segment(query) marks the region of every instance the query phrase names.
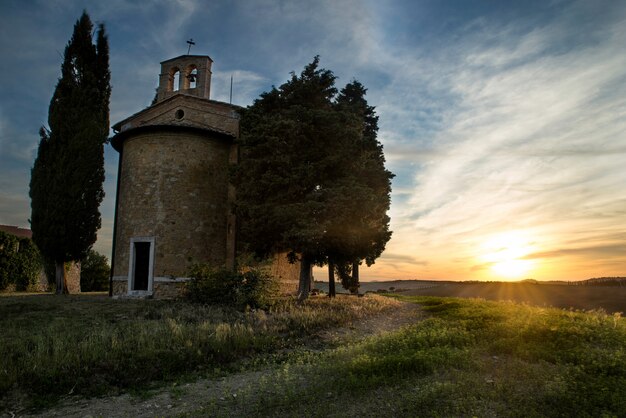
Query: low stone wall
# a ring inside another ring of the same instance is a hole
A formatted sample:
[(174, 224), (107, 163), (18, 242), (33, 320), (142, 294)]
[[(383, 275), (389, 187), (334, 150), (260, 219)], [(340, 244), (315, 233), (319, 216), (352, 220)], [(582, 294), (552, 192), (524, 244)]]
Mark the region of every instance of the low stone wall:
[(184, 297), (185, 290), (186, 286), (186, 282), (175, 281), (177, 282), (158, 282), (154, 283), (153, 297), (159, 299), (178, 299)]

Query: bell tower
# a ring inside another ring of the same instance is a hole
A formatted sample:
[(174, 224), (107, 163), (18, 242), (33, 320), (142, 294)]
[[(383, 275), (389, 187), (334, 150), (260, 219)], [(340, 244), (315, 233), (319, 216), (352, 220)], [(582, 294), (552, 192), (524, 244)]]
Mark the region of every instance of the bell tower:
[(177, 94), (181, 94), (194, 96), (210, 100), (211, 66), (213, 62), (209, 56), (195, 55), (183, 55), (178, 57), (161, 62), (161, 70), (157, 98), (157, 103)]

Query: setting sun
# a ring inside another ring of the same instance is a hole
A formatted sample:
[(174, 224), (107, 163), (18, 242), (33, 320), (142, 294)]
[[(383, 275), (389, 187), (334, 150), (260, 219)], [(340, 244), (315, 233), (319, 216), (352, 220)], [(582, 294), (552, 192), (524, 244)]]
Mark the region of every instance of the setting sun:
[(533, 245), (525, 234), (521, 232), (508, 232), (493, 237), (484, 244), (482, 260), (489, 266), (490, 270), (499, 277), (509, 279), (517, 279), (526, 275), (531, 272), (534, 266), (534, 262), (523, 258), (533, 251)]

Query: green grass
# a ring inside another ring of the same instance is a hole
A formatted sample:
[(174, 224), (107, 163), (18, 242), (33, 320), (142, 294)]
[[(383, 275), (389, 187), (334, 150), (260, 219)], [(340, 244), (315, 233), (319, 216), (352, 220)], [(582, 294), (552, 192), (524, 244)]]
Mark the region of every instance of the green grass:
[(227, 372), (243, 360), (303, 344), (311, 333), (326, 327), (342, 325), (371, 314), (391, 309), (394, 304), (381, 298), (344, 298), (334, 301), (318, 297), (298, 306), (291, 298), (277, 302), (271, 310), (242, 312), (222, 307), (206, 306), (181, 302), (146, 300), (112, 300), (104, 296), (39, 296), (0, 297), (0, 395), (0, 406), (14, 398), (26, 397), (28, 403), (43, 406), (49, 405), (68, 393), (90, 396), (117, 393), (124, 390), (136, 391), (192, 373), (206, 374)]
[[(217, 385), (219, 396), (194, 394), (188, 416), (395, 416), (613, 417), (626, 416), (626, 320), (618, 314), (610, 315), (598, 311), (578, 312), (472, 299), (395, 296), (405, 301), (419, 304), (426, 313), (409, 326), (389, 333), (333, 347), (315, 345), (313, 337), (318, 330), (357, 321), (375, 313), (385, 313), (397, 306), (391, 298), (342, 298), (333, 302), (319, 297), (299, 307), (289, 300), (277, 305), (271, 312), (257, 311), (242, 313), (221, 308), (157, 301), (115, 301), (99, 296), (79, 297), (29, 296), (0, 299), (0, 386), (0, 392), (25, 393), (32, 399), (54, 400), (69, 392), (90, 396), (127, 391), (144, 391), (156, 382), (163, 391), (164, 382), (192, 381), (200, 375), (208, 376), (207, 385)], [(180, 385), (170, 392), (176, 397), (186, 396)], [(226, 380), (211, 380), (215, 373), (221, 374)], [(228, 380), (238, 382), (229, 390)]]
[(264, 416), (268, 415), (291, 416), (504, 416), (530, 417), (537, 416), (574, 417), (626, 416), (626, 321), (618, 315), (607, 315), (601, 312), (577, 312), (533, 307), (511, 303), (476, 300), (426, 297), (409, 297), (403, 299), (423, 306), (431, 317), (393, 333), (322, 353), (303, 354), (280, 367), (260, 382), (252, 382), (234, 398), (204, 406), (196, 415), (225, 416), (233, 415)]

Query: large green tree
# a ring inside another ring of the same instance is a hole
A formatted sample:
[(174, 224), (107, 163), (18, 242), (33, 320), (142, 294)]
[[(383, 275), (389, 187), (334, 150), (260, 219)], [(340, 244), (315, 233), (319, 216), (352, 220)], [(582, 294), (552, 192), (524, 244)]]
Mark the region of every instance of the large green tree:
[(31, 224), (33, 239), (44, 256), (55, 262), (57, 293), (66, 292), (64, 263), (84, 258), (96, 240), (101, 221), (99, 206), (104, 196), (103, 186), (104, 176), (104, 145), (108, 139), (109, 125), (110, 75), (108, 42), (104, 26), (98, 25), (95, 45), (93, 41), (93, 25), (87, 13), (83, 13), (75, 25), (72, 37), (65, 49), (60, 79), (57, 84), (49, 107), (48, 126), (40, 129), (41, 138), (36, 159), (32, 170), (30, 186), (31, 208)]
[(240, 148), (240, 162), (235, 169), (234, 181), (237, 186), (237, 208), (241, 223), (241, 241), (260, 256), (286, 251), (300, 258), (301, 268), (299, 292), (301, 298), (306, 298), (309, 289), (311, 265), (340, 260), (344, 263), (374, 255), (372, 251), (358, 250), (362, 247), (371, 248), (371, 242), (359, 246), (354, 241), (366, 238), (362, 230), (364, 221), (354, 219), (362, 214), (357, 208), (367, 203), (372, 190), (360, 177), (365, 169), (358, 168), (366, 165), (364, 147), (364, 116), (352, 106), (341, 104), (335, 84), (335, 77), (331, 71), (318, 68), (320, 58), (316, 57), (299, 75), (294, 74), (286, 83), (264, 94), (242, 113)]
[(335, 111), (332, 101), (337, 92), (334, 85), (335, 77), (331, 71), (318, 68), (319, 60), (317, 56), (312, 63), (306, 66), (299, 76), (293, 73), (291, 79), (279, 87), (261, 95), (242, 115), (240, 145), (240, 162), (236, 169), (236, 177), (238, 210), (241, 221), (241, 239), (249, 248), (261, 256), (286, 251), (300, 258), (301, 267), (299, 293), (301, 298), (305, 298), (309, 291), (311, 265), (323, 263), (325, 256), (322, 242), (328, 220), (326, 212), (326, 187), (331, 178), (339, 177), (342, 168), (329, 150), (335, 148), (339, 139), (355, 134), (354, 123), (344, 120), (341, 114)]
[[(352, 292), (358, 291), (359, 281), (359, 266), (362, 259), (370, 267), (381, 254), (391, 236), (388, 213), (391, 200), (391, 181), (394, 176), (385, 166), (383, 147), (377, 137), (378, 127), (378, 117), (373, 106), (369, 105), (365, 97), (367, 90), (361, 83), (355, 80), (345, 86), (337, 96), (336, 105), (339, 110), (353, 114), (361, 125), (361, 136), (348, 161), (350, 175), (349, 179), (350, 185), (338, 197), (344, 216), (337, 218), (331, 230), (336, 229), (335, 234), (329, 234), (329, 249), (329, 280), (333, 283), (335, 270), (339, 275), (344, 287)], [(330, 294), (334, 297), (334, 282)]]

